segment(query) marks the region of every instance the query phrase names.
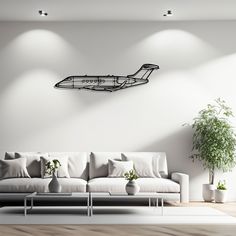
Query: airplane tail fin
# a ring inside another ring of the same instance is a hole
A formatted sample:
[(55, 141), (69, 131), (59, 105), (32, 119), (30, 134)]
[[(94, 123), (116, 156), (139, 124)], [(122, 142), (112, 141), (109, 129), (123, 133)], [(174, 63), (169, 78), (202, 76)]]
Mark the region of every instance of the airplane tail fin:
[(154, 64), (143, 64), (139, 70), (135, 73), (127, 76), (127, 77), (132, 78), (132, 77), (146, 80), (150, 76), (154, 69), (155, 70), (159, 69), (159, 66)]

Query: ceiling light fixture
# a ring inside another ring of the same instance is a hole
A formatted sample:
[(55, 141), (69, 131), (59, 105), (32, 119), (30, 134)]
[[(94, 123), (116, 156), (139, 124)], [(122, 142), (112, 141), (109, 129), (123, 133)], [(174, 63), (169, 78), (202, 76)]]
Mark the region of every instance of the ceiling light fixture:
[(167, 16), (172, 16), (173, 14), (171, 10), (166, 10), (168, 11), (164, 14), (162, 15), (166, 17)]
[(49, 14), (43, 10), (39, 10), (38, 12), (40, 16), (47, 16)]

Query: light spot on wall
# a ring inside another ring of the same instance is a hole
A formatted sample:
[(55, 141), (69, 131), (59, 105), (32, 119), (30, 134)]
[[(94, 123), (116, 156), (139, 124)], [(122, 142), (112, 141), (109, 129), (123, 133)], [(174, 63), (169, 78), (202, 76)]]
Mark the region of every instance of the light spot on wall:
[[(164, 30), (160, 30), (132, 46), (127, 53), (128, 54), (138, 53), (144, 56), (143, 60), (148, 60), (159, 64), (161, 69), (173, 70), (180, 69), (184, 69), (196, 66), (220, 55), (220, 54), (217, 48), (215, 48), (197, 36), (189, 32), (183, 30), (177, 29), (166, 29)], [(160, 74), (162, 72), (160, 69)]]
[(74, 58), (79, 57), (79, 52), (78, 50), (75, 52), (74, 48), (58, 34), (52, 31), (43, 29), (32, 29), (34, 30), (29, 30), (22, 33), (8, 43), (4, 51), (7, 56), (5, 59), (7, 64), (13, 66), (15, 70), (19, 70), (21, 73), (23, 68), (27, 69), (28, 68), (46, 68), (59, 70), (67, 66), (72, 63)]

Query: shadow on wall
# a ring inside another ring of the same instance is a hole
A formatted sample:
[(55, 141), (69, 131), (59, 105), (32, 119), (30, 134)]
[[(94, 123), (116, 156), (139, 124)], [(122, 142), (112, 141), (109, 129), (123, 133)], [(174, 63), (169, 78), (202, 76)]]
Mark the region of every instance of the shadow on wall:
[(169, 173), (178, 171), (184, 173), (189, 174), (191, 180), (203, 174), (203, 169), (201, 163), (198, 161), (193, 162), (189, 157), (191, 155), (192, 145), (192, 131), (191, 127), (183, 127), (178, 131), (172, 134), (161, 140), (159, 140), (137, 151), (161, 151), (166, 152), (168, 165), (168, 169)]

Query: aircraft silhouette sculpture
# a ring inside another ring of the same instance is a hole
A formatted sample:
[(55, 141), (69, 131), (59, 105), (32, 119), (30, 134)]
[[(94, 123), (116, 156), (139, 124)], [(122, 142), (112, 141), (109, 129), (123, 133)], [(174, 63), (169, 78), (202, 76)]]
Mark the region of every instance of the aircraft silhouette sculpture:
[(148, 83), (149, 81), (148, 79), (152, 72), (155, 70), (159, 69), (159, 66), (154, 64), (143, 64), (139, 70), (135, 73), (130, 75), (125, 76), (107, 75), (96, 75), (92, 76), (88, 75), (78, 76), (70, 76), (55, 84), (55, 88), (74, 89), (81, 89), (97, 91), (103, 91), (112, 92), (144, 84)]

